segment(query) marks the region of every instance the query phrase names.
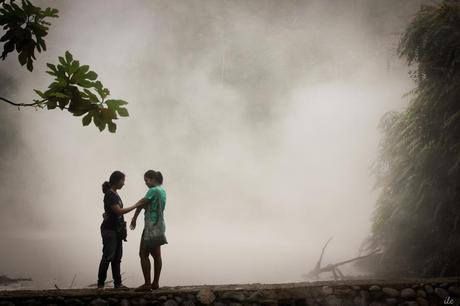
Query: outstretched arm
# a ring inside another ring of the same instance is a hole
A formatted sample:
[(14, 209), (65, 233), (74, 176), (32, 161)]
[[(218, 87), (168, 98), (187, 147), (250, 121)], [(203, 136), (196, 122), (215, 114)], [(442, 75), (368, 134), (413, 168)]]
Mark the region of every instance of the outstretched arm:
[(143, 198), (140, 200), (135, 204), (129, 207), (125, 208), (121, 208), (121, 207), (119, 204), (113, 205), (111, 207), (114, 213), (119, 216), (130, 212), (135, 209), (144, 207), (148, 202), (148, 200), (144, 198)]

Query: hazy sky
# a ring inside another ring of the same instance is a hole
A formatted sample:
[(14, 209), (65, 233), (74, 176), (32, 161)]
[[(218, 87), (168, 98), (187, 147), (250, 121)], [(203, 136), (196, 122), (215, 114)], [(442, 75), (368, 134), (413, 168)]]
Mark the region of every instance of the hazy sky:
[[(32, 88), (45, 89), (52, 79), (44, 72), (46, 62), (54, 63), (67, 49), (82, 63), (90, 65), (114, 97), (128, 101), (130, 117), (119, 119), (117, 134), (100, 133), (95, 126), (83, 127), (80, 119), (62, 111), (17, 110), (10, 105), (0, 104), (1, 167), (0, 180), (0, 242), (0, 275), (34, 277), (36, 287), (68, 286), (76, 273), (77, 287), (95, 283), (102, 249), (99, 227), (103, 210), (101, 186), (113, 170), (121, 170), (127, 175), (125, 187), (119, 192), (126, 206), (131, 205), (146, 193), (142, 175), (148, 168), (162, 171), (168, 196), (165, 215), (169, 245), (162, 247), (163, 261), (161, 285), (176, 285), (303, 281), (302, 275), (314, 267), (323, 245), (330, 236), (334, 236), (325, 253), (323, 263), (327, 264), (357, 256), (360, 245), (370, 231), (370, 219), (378, 192), (372, 190), (374, 179), (370, 172), (380, 136), (377, 126), (385, 111), (402, 109), (408, 102), (402, 96), (414, 86), (408, 77), (406, 63), (396, 57), (396, 47), (402, 31), (423, 0), (233, 1), (33, 1), (41, 6), (53, 6), (60, 10), (58, 19), (53, 20), (47, 40), (48, 52), (38, 55), (33, 74), (20, 66), (14, 53), (0, 64), (0, 95), (15, 101), (28, 103), (35, 97)], [(137, 253), (143, 222), (140, 217), (138, 228), (129, 234), (124, 250), (122, 269), (128, 286), (140, 285), (143, 280)], [(362, 273), (349, 267), (343, 269), (346, 274)]]

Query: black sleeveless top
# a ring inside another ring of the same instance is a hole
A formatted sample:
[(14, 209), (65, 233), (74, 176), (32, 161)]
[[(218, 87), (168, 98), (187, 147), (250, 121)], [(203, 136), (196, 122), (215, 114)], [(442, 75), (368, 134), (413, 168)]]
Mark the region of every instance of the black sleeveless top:
[(111, 207), (111, 206), (116, 205), (120, 205), (123, 209), (123, 204), (121, 199), (118, 194), (112, 191), (113, 190), (109, 190), (105, 193), (104, 200), (104, 209), (106, 216), (105, 220), (103, 221), (101, 225), (101, 229), (108, 230), (116, 230), (117, 219), (121, 218), (120, 219), (124, 222), (124, 218), (123, 215), (119, 216), (114, 213)]

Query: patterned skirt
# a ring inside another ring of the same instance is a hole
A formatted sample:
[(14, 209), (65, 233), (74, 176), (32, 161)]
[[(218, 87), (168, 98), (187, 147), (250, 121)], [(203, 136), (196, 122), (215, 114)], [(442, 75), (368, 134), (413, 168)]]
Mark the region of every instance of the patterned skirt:
[(153, 249), (157, 247), (168, 243), (165, 234), (165, 227), (164, 222), (161, 217), (156, 224), (150, 221), (146, 220), (144, 228), (142, 235), (142, 242), (147, 251), (153, 251)]

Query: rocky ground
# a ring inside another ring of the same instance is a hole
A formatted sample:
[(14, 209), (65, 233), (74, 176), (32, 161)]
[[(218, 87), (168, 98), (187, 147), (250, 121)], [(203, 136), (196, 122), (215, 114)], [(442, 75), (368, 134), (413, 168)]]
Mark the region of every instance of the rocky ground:
[(376, 279), (364, 280), (327, 281), (274, 284), (240, 284), (164, 287), (152, 292), (136, 292), (132, 290), (101, 289), (23, 290), (0, 291), (0, 305), (137, 305), (193, 306), (202, 305), (227, 306), (253, 306), (257, 305), (272, 306), (278, 305), (282, 306), (327, 305), (337, 306), (366, 305), (374, 306), (385, 305), (460, 305), (460, 278), (453, 278), (380, 280)]

